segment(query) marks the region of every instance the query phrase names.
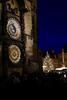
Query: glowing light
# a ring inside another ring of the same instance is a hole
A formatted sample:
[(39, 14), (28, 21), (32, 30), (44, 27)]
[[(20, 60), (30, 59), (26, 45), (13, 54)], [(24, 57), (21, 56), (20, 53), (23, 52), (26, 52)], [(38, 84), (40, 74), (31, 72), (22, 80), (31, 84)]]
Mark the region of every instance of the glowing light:
[(64, 78), (66, 78), (67, 77), (66, 74), (64, 74)]

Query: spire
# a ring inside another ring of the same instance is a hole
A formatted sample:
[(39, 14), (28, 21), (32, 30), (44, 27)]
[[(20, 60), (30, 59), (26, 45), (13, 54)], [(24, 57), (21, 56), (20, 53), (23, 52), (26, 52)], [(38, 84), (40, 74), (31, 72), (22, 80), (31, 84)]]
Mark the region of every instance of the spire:
[(64, 49), (62, 47), (62, 67), (65, 67), (64, 56)]

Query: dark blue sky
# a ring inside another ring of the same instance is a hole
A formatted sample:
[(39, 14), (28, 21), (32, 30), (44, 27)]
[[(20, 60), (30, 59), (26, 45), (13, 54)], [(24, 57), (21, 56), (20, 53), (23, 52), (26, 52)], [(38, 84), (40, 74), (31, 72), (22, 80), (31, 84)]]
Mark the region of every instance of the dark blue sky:
[(38, 11), (37, 9), (38, 15), (38, 31), (39, 37), (38, 35), (39, 45), (39, 49), (44, 50), (42, 51), (47, 51), (47, 50), (49, 51), (53, 49), (57, 52), (61, 52), (61, 48), (65, 47), (63, 46), (67, 44), (67, 0), (38, 0)]

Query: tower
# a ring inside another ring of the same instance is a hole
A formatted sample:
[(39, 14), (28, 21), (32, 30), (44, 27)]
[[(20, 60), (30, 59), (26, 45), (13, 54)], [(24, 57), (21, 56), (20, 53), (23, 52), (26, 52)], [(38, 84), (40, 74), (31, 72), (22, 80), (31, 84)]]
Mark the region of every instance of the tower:
[(25, 4), (25, 8), (28, 10), (25, 14), (24, 12), (24, 30), (25, 44), (25, 54), (26, 60), (25, 69), (25, 73), (33, 73), (39, 71), (38, 55), (37, 40), (37, 32), (38, 34), (37, 29), (37, 0), (24, 0)]
[[(18, 0), (5, 0), (2, 2), (3, 6), (3, 15), (2, 13), (3, 21), (3, 33), (2, 31), (3, 39), (3, 61), (2, 59), (3, 63), (3, 74), (8, 75), (9, 75), (15, 71), (15, 72), (19, 72), (22, 76), (23, 71), (24, 59), (24, 49), (25, 49), (24, 45), (24, 41), (23, 36), (24, 28), (22, 26), (25, 24), (21, 23), (21, 18), (20, 18), (21, 16), (18, 2), (16, 1)], [(22, 19), (23, 21), (23, 18)]]
[(7, 75), (9, 75), (15, 71), (20, 73), (22, 75), (24, 73), (30, 73), (35, 72), (39, 70), (38, 57), (37, 58), (38, 53), (37, 55), (38, 50), (37, 45), (37, 15), (36, 11), (37, 9), (36, 4), (37, 6), (36, 0), (21, 0), (23, 1), (19, 0), (4, 0), (4, 2), (2, 2), (3, 6), (3, 12), (2, 16), (3, 20), (3, 33), (2, 31), (3, 39), (3, 51), (2, 49), (3, 55), (3, 73)]

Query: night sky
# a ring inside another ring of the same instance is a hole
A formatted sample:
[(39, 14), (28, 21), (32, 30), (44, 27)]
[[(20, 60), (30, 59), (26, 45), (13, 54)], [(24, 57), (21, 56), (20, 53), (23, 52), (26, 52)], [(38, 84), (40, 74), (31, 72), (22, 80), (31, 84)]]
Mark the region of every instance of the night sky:
[(49, 51), (53, 49), (54, 51), (58, 53), (62, 51), (60, 50), (65, 46), (63, 45), (67, 45), (67, 0), (38, 0), (38, 7), (37, 11), (38, 15), (38, 46), (40, 50), (45, 51)]

